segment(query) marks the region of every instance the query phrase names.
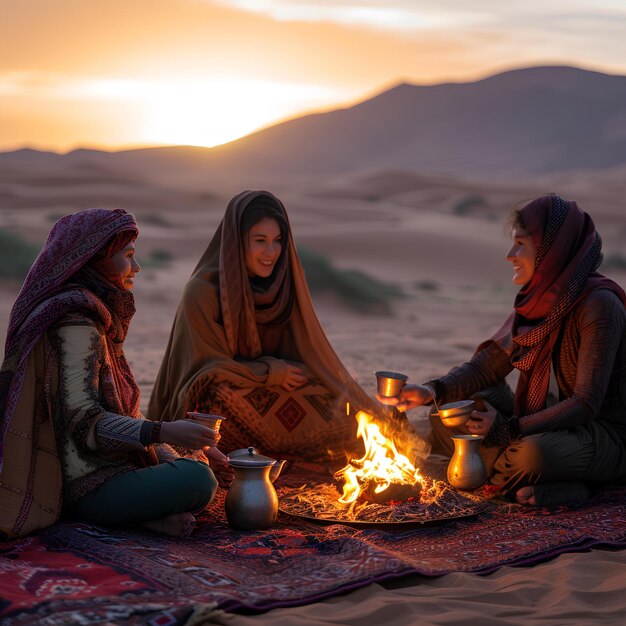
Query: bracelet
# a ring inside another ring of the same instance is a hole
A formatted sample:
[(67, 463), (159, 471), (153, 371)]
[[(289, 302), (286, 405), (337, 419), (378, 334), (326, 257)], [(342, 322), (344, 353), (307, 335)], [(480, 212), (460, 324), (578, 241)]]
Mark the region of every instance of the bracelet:
[(154, 422), (150, 437), (150, 442), (153, 443), (159, 443), (160, 441), (160, 434), (162, 426), (162, 422), (158, 421), (160, 422)]

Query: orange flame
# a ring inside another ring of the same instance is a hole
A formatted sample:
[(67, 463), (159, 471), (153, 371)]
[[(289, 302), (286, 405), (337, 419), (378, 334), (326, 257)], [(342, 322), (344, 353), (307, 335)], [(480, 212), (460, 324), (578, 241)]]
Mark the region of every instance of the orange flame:
[(359, 411), (356, 416), (358, 423), (357, 437), (362, 437), (365, 447), (365, 455), (360, 459), (352, 461), (333, 476), (338, 480), (344, 478), (343, 495), (338, 499), (340, 503), (348, 504), (356, 501), (363, 490), (367, 488), (371, 480), (376, 483), (375, 493), (380, 493), (387, 489), (392, 483), (396, 483), (412, 485), (421, 480), (419, 472), (413, 465), (406, 456), (398, 452), (394, 442), (383, 435), (378, 425), (373, 422), (373, 417), (363, 411)]

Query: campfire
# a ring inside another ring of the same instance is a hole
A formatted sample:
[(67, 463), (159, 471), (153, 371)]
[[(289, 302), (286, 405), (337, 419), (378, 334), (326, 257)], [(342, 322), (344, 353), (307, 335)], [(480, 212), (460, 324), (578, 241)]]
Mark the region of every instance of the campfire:
[(356, 417), (358, 422), (357, 436), (362, 438), (366, 452), (361, 458), (350, 460), (346, 466), (334, 474), (335, 483), (310, 483), (299, 488), (284, 490), (280, 496), (280, 510), (288, 514), (323, 521), (356, 524), (424, 523), (474, 515), (484, 508), (484, 502), (460, 493), (450, 487), (446, 482), (433, 479), (421, 473), (406, 455), (398, 450), (399, 444), (368, 414), (359, 410)]
[(356, 416), (358, 424), (357, 437), (362, 437), (365, 447), (365, 455), (361, 458), (352, 460), (334, 475), (335, 480), (344, 480), (343, 493), (338, 501), (343, 504), (351, 504), (364, 496), (376, 502), (405, 499), (411, 495), (419, 497), (422, 485), (422, 477), (406, 455), (399, 453), (393, 440), (382, 433), (379, 425), (374, 422), (374, 417), (360, 410)]

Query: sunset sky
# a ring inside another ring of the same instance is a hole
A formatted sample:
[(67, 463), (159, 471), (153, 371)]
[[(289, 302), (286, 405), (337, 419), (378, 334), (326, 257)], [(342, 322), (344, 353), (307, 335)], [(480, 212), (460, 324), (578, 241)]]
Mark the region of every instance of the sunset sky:
[(26, 146), (63, 152), (78, 147), (118, 148), (145, 145), (182, 144), (210, 146), (229, 141), (267, 125), (309, 112), (349, 105), (403, 81), (425, 84), (453, 81), (470, 81), (513, 67), (537, 65), (569, 65), (626, 75), (626, 2), (622, 0), (428, 0), (17, 0), (0, 2), (0, 151)]

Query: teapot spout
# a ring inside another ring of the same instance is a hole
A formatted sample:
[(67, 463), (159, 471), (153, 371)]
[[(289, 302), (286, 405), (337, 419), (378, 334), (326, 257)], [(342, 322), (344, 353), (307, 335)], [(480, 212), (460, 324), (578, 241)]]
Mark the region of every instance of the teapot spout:
[(282, 470), (287, 460), (277, 460), (275, 464), (271, 467), (270, 474), (270, 479), (273, 484), (280, 475)]

